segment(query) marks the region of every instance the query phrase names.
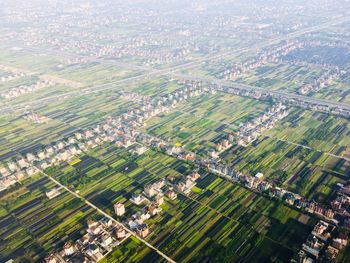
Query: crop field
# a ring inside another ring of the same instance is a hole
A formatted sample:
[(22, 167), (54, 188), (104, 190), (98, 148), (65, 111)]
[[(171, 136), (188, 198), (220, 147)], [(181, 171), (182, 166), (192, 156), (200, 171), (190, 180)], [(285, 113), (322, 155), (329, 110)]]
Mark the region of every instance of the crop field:
[(185, 105), (181, 105), (169, 114), (153, 118), (147, 122), (146, 131), (152, 134), (168, 138), (174, 143), (184, 145), (187, 149), (202, 153), (209, 149), (214, 147), (217, 142), (228, 133), (233, 131), (241, 124), (253, 118), (262, 112), (269, 105), (255, 100), (229, 95), (218, 94), (214, 95), (207, 95), (192, 99)]
[(307, 111), (305, 111), (298, 109), (291, 112), (291, 114), (277, 124), (275, 128), (267, 132), (267, 135), (281, 139), (287, 139), (292, 142), (298, 143), (316, 149), (320, 151), (329, 152), (336, 155), (347, 157), (348, 151), (347, 147), (350, 145), (350, 136), (349, 127), (350, 123), (347, 119), (335, 116)]
[(23, 70), (29, 73), (38, 74), (44, 74), (51, 75), (72, 81), (80, 83), (85, 86), (95, 84), (102, 84), (108, 81), (108, 82), (134, 76), (143, 72), (140, 70), (132, 69), (115, 65), (107, 65), (97, 62), (89, 61), (89, 58), (82, 58), (78, 57), (75, 59), (70, 56), (61, 56), (57, 54), (43, 51), (32, 52), (25, 50), (14, 50), (2, 45), (2, 52), (0, 55), (1, 62), (2, 64)]
[(79, 200), (62, 190), (59, 196), (50, 200), (44, 195), (44, 191), (56, 187), (49, 179), (40, 175), (36, 175), (23, 181), (5, 192), (2, 192), (0, 198), (0, 222), (1, 226), (0, 245), (0, 261), (3, 262), (10, 258), (15, 259), (21, 258), (23, 262), (38, 262), (50, 251), (61, 248), (66, 241), (80, 238), (86, 227), (86, 219), (96, 217), (95, 212)]
[(0, 155), (2, 160), (5, 160), (16, 155), (16, 152), (24, 153), (40, 149), (44, 146), (70, 135), (82, 128), (89, 127), (98, 123), (111, 114), (116, 114), (125, 110), (131, 104), (112, 93), (107, 93), (98, 95), (96, 94), (92, 97), (88, 95), (84, 95), (68, 99), (50, 102), (48, 107), (41, 108), (35, 112), (40, 113), (49, 118), (48, 123), (36, 124), (22, 118), (17, 114), (4, 114), (0, 115), (0, 140), (2, 144)]
[[(273, 260), (267, 256), (274, 252), (278, 261), (286, 261), (303, 241), (315, 219), (309, 217), (305, 224), (300, 222), (301, 213), (282, 204), (256, 194), (246, 189), (210, 174), (204, 173), (188, 197), (178, 192), (178, 197), (175, 201), (167, 199), (162, 206), (162, 213), (146, 221), (152, 232), (146, 239), (167, 254), (173, 255), (174, 260), (181, 262), (211, 260), (233, 260), (241, 258), (266, 262)], [(105, 211), (113, 215), (113, 202), (123, 202), (126, 208), (125, 220), (141, 209), (130, 202), (131, 193), (140, 193), (145, 185), (170, 175), (178, 178), (193, 171), (191, 165), (168, 156), (148, 150), (144, 155), (138, 157), (132, 156), (125, 150), (116, 148), (112, 145), (104, 145), (59, 168), (46, 170), (52, 175), (56, 177), (63, 183), (78, 190), (82, 195)]]
[[(60, 195), (50, 200), (44, 194), (45, 191), (56, 187), (57, 186), (46, 177), (37, 174), (23, 181), (0, 195), (0, 261), (4, 262), (9, 259), (13, 259), (16, 262), (40, 262), (49, 252), (60, 251), (66, 241), (74, 241), (80, 238), (86, 233), (87, 223), (88, 219), (98, 220), (102, 217), (81, 201), (62, 189)], [(161, 257), (147, 247), (134, 237), (130, 237), (118, 247), (103, 260), (108, 263), (111, 258), (120, 262), (147, 262), (151, 259), (155, 262), (163, 262)]]
[[(278, 122), (274, 128), (266, 132), (256, 141), (246, 148), (236, 145), (230, 151), (222, 153), (221, 157), (238, 170), (253, 175), (261, 171), (271, 181), (306, 196), (322, 200), (328, 197), (337, 183), (343, 183), (348, 180), (348, 175), (350, 167), (350, 155), (348, 127), (349, 121), (344, 118), (292, 108), (289, 115), (284, 119)], [(256, 111), (249, 111), (249, 106), (260, 107), (263, 112), (264, 103), (255, 104), (255, 100), (220, 94), (210, 97), (206, 96), (194, 99), (180, 111), (176, 109), (169, 114), (153, 118), (147, 122), (146, 131), (156, 135), (171, 139), (172, 143), (180, 145), (199, 154), (205, 154), (208, 149), (214, 148), (216, 143), (228, 133), (233, 131), (241, 124), (260, 113)], [(232, 104), (236, 106), (235, 111), (232, 113)]]
[[(61, 251), (67, 241), (75, 242), (88, 232), (88, 219), (97, 221), (107, 214), (126, 227), (127, 236), (113, 238), (113, 245), (95, 235), (84, 243), (94, 255), (86, 254), (90, 261), (103, 255), (99, 263), (165, 263), (167, 259), (176, 262), (222, 262), (283, 263), (299, 257), (295, 262), (306, 262), (309, 256), (321, 262), (331, 261), (330, 246), (339, 247), (344, 233), (349, 241), (350, 221), (349, 189), (350, 177), (350, 2), (325, 0), (301, 1), (247, 1), (243, 0), (195, 1), (135, 1), (30, 1), (16, 1), (3, 5), (0, 14), (0, 262), (28, 263), (44, 262), (47, 255)], [(320, 220), (336, 225), (330, 233), (312, 234), (325, 242), (324, 248), (307, 251), (304, 244)], [(350, 262), (350, 242), (339, 250), (336, 262)], [(76, 251), (65, 253), (77, 256), (86, 250), (76, 245)], [(57, 190), (60, 194), (50, 199), (50, 190)], [(137, 194), (144, 200), (137, 203)]]

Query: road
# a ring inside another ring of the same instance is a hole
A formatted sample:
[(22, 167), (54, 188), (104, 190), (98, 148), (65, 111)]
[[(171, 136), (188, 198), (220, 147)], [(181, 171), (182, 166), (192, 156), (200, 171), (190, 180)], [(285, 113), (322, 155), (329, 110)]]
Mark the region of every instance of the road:
[(315, 98), (297, 94), (284, 92), (285, 91), (271, 90), (255, 86), (235, 82), (231, 81), (221, 80), (211, 77), (197, 77), (189, 75), (181, 74), (172, 74), (173, 77), (179, 78), (196, 81), (201, 81), (215, 84), (219, 86), (230, 87), (248, 91), (254, 91), (267, 92), (277, 97), (282, 98), (286, 98), (291, 99), (300, 100), (307, 103), (326, 105), (330, 107), (339, 107), (346, 110), (350, 110), (350, 104), (341, 102), (333, 101), (328, 100), (324, 99)]
[(121, 223), (105, 212), (80, 195), (77, 193), (71, 190), (67, 187), (62, 184), (51, 176), (46, 173), (40, 169), (36, 167), (40, 173), (41, 173), (56, 184), (67, 191), (72, 195), (77, 198), (81, 200), (96, 211), (112, 221), (119, 226), (123, 227), (125, 230), (127, 232), (134, 236), (142, 242), (147, 246), (158, 253), (161, 256), (169, 262), (174, 263), (176, 262), (155, 247), (148, 242), (144, 239), (138, 236), (135, 232), (131, 230)]

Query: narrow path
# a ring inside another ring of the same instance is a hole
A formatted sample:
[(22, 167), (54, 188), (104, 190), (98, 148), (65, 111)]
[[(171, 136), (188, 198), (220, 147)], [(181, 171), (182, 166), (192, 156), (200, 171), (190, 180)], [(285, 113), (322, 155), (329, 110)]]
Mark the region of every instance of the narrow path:
[(112, 221), (119, 226), (123, 227), (124, 230), (134, 236), (142, 242), (147, 246), (158, 253), (161, 256), (169, 262), (174, 263), (176, 262), (173, 260), (158, 249), (152, 245), (144, 239), (138, 236), (135, 232), (131, 230), (121, 223), (105, 212), (80, 195), (77, 193), (69, 189), (69, 188), (62, 184), (51, 176), (46, 173), (40, 169), (36, 167), (40, 173), (41, 173), (56, 184), (57, 185), (64, 189), (77, 198), (81, 200), (96, 211)]

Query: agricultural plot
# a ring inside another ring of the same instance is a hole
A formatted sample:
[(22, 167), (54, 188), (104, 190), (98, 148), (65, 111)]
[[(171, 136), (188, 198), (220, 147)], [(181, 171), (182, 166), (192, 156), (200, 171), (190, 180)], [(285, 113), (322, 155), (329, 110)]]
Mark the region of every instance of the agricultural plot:
[[(287, 262), (303, 240), (315, 219), (309, 218), (300, 222), (301, 213), (279, 203), (258, 195), (246, 189), (210, 174), (204, 173), (188, 197), (179, 193), (176, 200), (167, 199), (160, 214), (146, 221), (152, 233), (146, 239), (167, 254), (172, 255), (174, 260), (184, 262), (192, 261), (199, 262), (206, 260), (214, 261), (218, 260), (231, 261), (245, 258), (251, 262), (272, 261), (271, 255), (275, 254), (277, 260)], [(131, 156), (125, 149), (117, 149), (112, 145), (106, 145), (97, 148), (76, 160), (57, 169), (46, 169), (49, 173), (68, 185), (77, 189), (85, 197), (108, 213), (114, 216), (113, 205), (116, 201), (124, 203), (126, 210), (123, 220), (140, 211), (139, 207), (129, 201), (132, 193), (141, 193), (145, 185), (168, 176), (179, 178), (193, 170), (191, 165), (173, 158), (150, 150), (139, 157)], [(117, 259), (120, 252), (114, 252)]]
[(66, 192), (62, 190), (60, 195), (50, 200), (45, 196), (45, 191), (56, 187), (52, 182), (45, 177), (37, 175), (26, 180), (6, 191), (1, 193), (0, 200), (1, 213), (0, 218), (1, 226), (0, 261), (3, 262), (10, 259), (19, 260), (25, 260), (22, 262), (36, 262), (40, 261), (50, 252), (61, 248), (66, 241), (80, 238), (86, 227), (86, 220), (89, 218), (95, 218), (96, 215), (94, 211), (79, 200), (74, 198)]
[(178, 84), (176, 80), (173, 80), (167, 77), (158, 77), (153, 79), (148, 79), (144, 81), (141, 81), (137, 83), (132, 83), (126, 87), (123, 87), (125, 91), (135, 92), (135, 93), (146, 96), (163, 96), (168, 94), (184, 86), (182, 84)]
[(347, 120), (310, 112), (303, 112), (300, 110), (295, 110), (275, 128), (263, 135), (256, 141), (246, 148), (235, 146), (229, 151), (221, 155), (224, 160), (232, 165), (238, 170), (253, 175), (261, 171), (271, 181), (309, 198), (314, 198), (319, 201), (325, 201), (329, 196), (337, 183), (343, 183), (347, 181), (350, 167), (349, 157)]
[[(43, 260), (48, 253), (62, 250), (64, 243), (68, 241), (74, 241), (80, 238), (86, 233), (87, 223), (88, 219), (98, 220), (102, 217), (81, 201), (73, 197), (67, 192), (61, 189), (61, 195), (50, 200), (45, 196), (44, 192), (57, 186), (47, 178), (40, 175), (36, 175), (14, 187), (1, 194), (0, 199), (0, 223), (1, 227), (0, 238), (0, 261), (3, 262), (7, 260), (12, 259), (18, 262), (38, 262)], [(120, 262), (149, 262), (149, 259), (154, 259), (154, 262), (162, 262), (162, 258), (143, 244), (136, 238), (130, 237), (105, 258), (103, 262), (110, 262), (111, 258)]]
[(50, 102), (47, 106), (39, 108), (37, 111), (50, 119), (49, 123), (36, 124), (24, 119), (16, 114), (4, 114), (0, 115), (0, 140), (2, 144), (0, 154), (1, 160), (5, 160), (16, 155), (16, 152), (26, 153), (40, 149), (46, 145), (71, 135), (75, 132), (85, 127), (90, 127), (112, 114), (119, 114), (130, 106), (130, 102), (127, 102), (119, 96), (112, 93), (107, 93), (93, 96), (85, 95), (68, 99)]
[[(0, 168), (0, 262), (42, 262), (49, 253), (61, 250), (67, 241), (75, 241), (86, 233), (88, 219), (99, 220), (102, 216), (96, 212), (102, 210), (135, 231), (139, 236), (128, 236), (123, 243), (110, 250), (100, 262), (165, 262), (160, 251), (177, 262), (289, 262), (300, 250), (317, 221), (323, 216), (326, 221), (338, 220), (338, 229), (349, 228), (350, 217), (345, 213), (350, 203), (344, 198), (333, 200), (340, 186), (350, 180), (350, 134), (349, 120), (338, 116), (347, 116), (346, 105), (337, 102), (350, 103), (350, 30), (348, 1), (339, 1), (336, 5), (330, 1), (278, 1), (208, 1), (170, 1), (165, 5), (140, 1), (90, 1), (86, 3), (63, 0), (58, 11), (56, 1), (8, 4), (0, 12)], [(311, 108), (309, 101), (322, 102), (292, 94), (324, 99), (322, 103), (333, 107), (328, 114), (303, 110), (291, 105), (304, 101), (300, 107)], [(47, 163), (53, 164), (45, 172), (20, 179), (22, 173), (31, 174), (20, 154), (32, 165), (47, 167)], [(57, 187), (50, 176), (64, 185), (70, 191), (59, 190), (59, 195), (49, 199)], [(349, 244), (337, 258), (346, 262), (350, 254)], [(228, 89), (224, 80), (231, 79), (236, 89)], [(235, 84), (252, 85), (251, 90), (244, 92), (244, 86)], [(70, 137), (78, 131), (85, 131), (83, 136)], [(292, 192), (277, 191), (275, 185)], [(90, 243), (94, 255), (100, 252)], [(333, 245), (333, 232), (327, 242)], [(8, 165), (10, 159), (20, 166)], [(265, 89), (262, 94), (253, 86)], [(348, 190), (347, 184), (338, 193)], [(282, 198), (270, 198), (267, 193)], [(138, 204), (137, 195), (144, 201)], [(172, 153), (176, 158), (162, 152)], [(245, 176), (256, 176), (254, 180)]]
[(181, 105), (169, 114), (153, 118), (147, 122), (146, 131), (155, 135), (170, 139), (174, 144), (183, 145), (188, 149), (204, 154), (209, 149), (213, 148), (218, 141), (228, 133), (233, 131), (241, 124), (255, 117), (267, 107), (267, 104), (250, 99), (229, 95), (218, 94), (214, 95), (207, 95), (192, 99), (186, 104)]
[(61, 55), (40, 50), (31, 52), (25, 49), (15, 50), (8, 48), (10, 47), (3, 46), (0, 56), (2, 63), (9, 66), (27, 69), (36, 74), (40, 74), (53, 75), (51, 76), (65, 79), (73, 84), (80, 83), (82, 86), (102, 84), (106, 82), (114, 81), (134, 76), (142, 73), (142, 71), (128, 68), (115, 66), (111, 65), (104, 65), (98, 62), (90, 61), (90, 57), (83, 58), (71, 56)]
[(268, 132), (267, 135), (273, 137), (286, 140), (304, 145), (320, 151), (327, 152), (337, 155), (347, 157), (348, 151), (347, 147), (350, 143), (349, 130), (349, 122), (347, 119), (330, 115), (301, 110), (302, 109), (293, 110), (289, 116), (278, 123), (276, 127)]
[(280, 90), (292, 92), (297, 93), (301, 86), (305, 83), (309, 83), (316, 78), (322, 73), (322, 69), (315, 67), (313, 68), (309, 66), (295, 65), (281, 62), (279, 63), (270, 63), (262, 66), (254, 70), (250, 71), (246, 74), (238, 78), (234, 81), (250, 85), (268, 89), (269, 90)]

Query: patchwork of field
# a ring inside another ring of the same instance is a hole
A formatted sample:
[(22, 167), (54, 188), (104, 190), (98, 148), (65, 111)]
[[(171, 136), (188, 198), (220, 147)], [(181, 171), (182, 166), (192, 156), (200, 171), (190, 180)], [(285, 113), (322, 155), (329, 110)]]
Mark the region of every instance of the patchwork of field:
[(215, 95), (206, 95), (192, 99), (187, 102), (180, 105), (170, 113), (165, 115), (153, 118), (147, 122), (145, 129), (149, 133), (169, 139), (175, 144), (184, 145), (187, 149), (196, 151), (201, 154), (205, 154), (207, 150), (214, 148), (216, 143), (228, 133), (236, 130), (238, 126), (255, 117), (268, 108), (268, 104), (251, 99), (219, 93)]
[[(41, 80), (48, 80), (57, 84), (9, 99), (0, 97), (0, 109), (14, 107), (12, 111), (0, 112), (0, 163), (29, 152), (34, 152), (75, 132), (95, 125), (110, 115), (117, 115), (136, 107), (138, 103), (121, 96), (122, 90), (146, 96), (164, 96), (184, 86), (169, 76), (146, 75), (147, 70), (165, 69), (224, 51), (229, 55), (199, 63), (196, 67), (180, 71), (184, 75), (217, 77), (228, 65), (254, 58), (258, 50), (243, 49), (241, 53), (212, 44), (216, 41), (222, 46), (231, 45), (236, 49), (269, 39), (268, 35), (263, 36), (252, 31), (243, 37), (208, 37), (203, 35), (194, 40), (212, 49), (208, 50), (196, 46), (189, 56), (166, 59), (170, 51), (176, 51), (171, 43), (177, 44), (189, 37), (181, 34), (172, 36), (157, 49), (156, 44), (159, 40), (156, 35), (140, 49), (146, 52), (112, 58), (107, 56), (76, 55), (80, 50), (63, 52), (59, 55), (52, 51), (52, 45), (43, 43), (33, 49), (9, 48), (13, 43), (9, 41), (1, 45), (0, 62), (26, 74), (20, 77), (0, 82), (0, 94), (22, 85), (31, 85)], [(297, 253), (318, 219), (286, 205), (209, 173), (205, 170), (200, 170), (201, 177), (188, 195), (179, 192), (175, 200), (165, 199), (161, 213), (147, 220), (150, 232), (146, 240), (177, 262), (288, 262)], [(289, 108), (289, 115), (247, 147), (236, 145), (220, 154), (223, 163), (252, 176), (261, 171), (267, 180), (317, 202), (328, 203), (337, 183), (346, 183), (350, 178), (350, 142), (349, 119), (293, 108)], [(0, 194), (0, 263), (13, 258), (17, 262), (40, 262), (50, 252), (61, 250), (65, 241), (78, 240), (86, 231), (86, 220), (102, 218), (92, 208), (62, 189), (59, 196), (49, 201), (44, 192), (57, 186), (45, 176), (37, 174), (21, 181)], [(133, 155), (126, 149), (118, 148), (110, 142), (74, 158), (70, 162), (48, 168), (44, 171), (113, 217), (113, 204), (121, 201), (125, 206), (127, 214), (117, 219), (124, 222), (143, 208), (129, 201), (133, 193), (141, 193), (146, 185), (169, 176), (179, 180), (197, 168), (191, 163), (178, 160), (152, 149), (139, 156)], [(154, 117), (147, 122), (141, 131), (167, 139), (176, 146), (182, 146), (203, 156), (228, 134), (237, 131), (240, 126), (255, 118), (272, 106), (274, 101), (262, 101), (221, 93), (199, 96), (178, 104), (171, 112)], [(314, 81), (326, 70), (324, 64), (349, 70), (350, 49), (328, 42), (338, 36), (349, 35), (346, 24), (298, 38), (307, 41), (326, 41), (327, 46), (298, 49), (277, 62), (269, 62), (237, 78), (235, 82), (288, 93), (298, 93), (302, 85)], [(100, 262), (164, 262), (163, 258), (135, 237), (129, 237), (124, 243), (113, 250)], [(350, 74), (335, 79), (329, 86), (307, 96), (350, 103)], [(120, 43), (131, 41), (123, 36), (137, 36), (142, 30), (134, 24), (127, 28), (110, 29), (111, 34), (119, 31)], [(48, 123), (36, 124), (22, 118), (23, 112), (34, 111), (47, 117)], [(149, 66), (146, 53), (164, 55), (165, 61)], [(7, 77), (8, 72), (0, 70), (0, 77)], [(344, 250), (345, 260), (349, 254), (349, 246)], [(73, 39), (81, 37), (79, 29)]]
[(21, 69), (29, 73), (36, 74), (46, 74), (69, 80), (73, 83), (79, 83), (83, 86), (101, 84), (134, 76), (143, 73), (143, 71), (138, 69), (131, 69), (125, 66), (123, 67), (115, 65), (112, 63), (101, 64), (103, 63), (93, 61), (88, 57), (85, 59), (79, 56), (67, 56), (48, 52), (44, 50), (40, 51), (40, 50), (31, 51), (26, 49), (15, 50), (5, 46), (1, 47), (2, 51), (0, 57), (1, 63), (7, 66)]
[(56, 187), (49, 179), (40, 175), (35, 175), (16, 186), (9, 191), (2, 192), (0, 196), (0, 222), (1, 226), (0, 245), (0, 261), (4, 262), (8, 259), (23, 259), (19, 262), (38, 262), (50, 251), (61, 248), (65, 241), (80, 238), (81, 234), (86, 227), (86, 220), (96, 216), (93, 210), (82, 202), (62, 190), (62, 194), (55, 198), (50, 200), (44, 195), (45, 191)]
[[(45, 191), (57, 187), (54, 183), (44, 176), (38, 174), (23, 181), (18, 185), (5, 192), (0, 193), (0, 261), (4, 262), (12, 258), (16, 262), (41, 262), (48, 253), (61, 250), (65, 242), (70, 241), (74, 241), (82, 237), (86, 232), (88, 219), (98, 220), (103, 218), (90, 207), (64, 190), (60, 190), (61, 194), (53, 199), (49, 200), (45, 195)], [(154, 262), (163, 262), (163, 258), (142, 243), (136, 237), (130, 237), (112, 251), (105, 260), (107, 263), (110, 258), (119, 262), (149, 262), (150, 258)]]
[[(0, 139), (2, 146), (0, 150), (0, 159), (5, 160), (15, 155), (16, 152), (24, 153), (40, 149), (45, 145), (50, 144), (70, 135), (74, 134), (74, 132), (84, 128), (89, 128), (105, 119), (108, 116), (112, 114), (120, 114), (131, 106), (132, 102), (126, 101), (113, 91), (105, 93), (95, 94), (92, 96), (88, 94), (65, 99), (52, 101), (46, 105), (38, 108), (33, 112), (39, 113), (49, 118), (47, 123), (36, 124), (21, 117), (24, 112), (9, 113), (5, 114), (0, 114)], [(30, 106), (26, 109), (31, 111)]]
[[(167, 199), (160, 214), (146, 221), (152, 232), (146, 239), (165, 253), (172, 256), (175, 261), (184, 262), (195, 262), (245, 259), (252, 262), (288, 261), (304, 239), (316, 219), (307, 216), (305, 220), (301, 213), (278, 202), (273, 201), (232, 183), (202, 171), (202, 176), (188, 197), (178, 192), (178, 198), (174, 200)], [(118, 149), (113, 145), (104, 145), (73, 161), (56, 169), (50, 168), (45, 171), (57, 178), (60, 182), (77, 190), (90, 201), (113, 216), (113, 204), (118, 201), (124, 203), (126, 208), (125, 220), (141, 209), (129, 201), (132, 193), (140, 193), (145, 185), (170, 175), (179, 178), (191, 172), (193, 168), (190, 164), (156, 152), (149, 150), (142, 156), (133, 156), (123, 149)]]
[[(349, 120), (335, 116), (292, 108), (289, 115), (284, 119), (277, 123), (276, 127), (266, 132), (256, 141), (246, 148), (236, 145), (229, 151), (222, 153), (221, 157), (228, 163), (238, 170), (253, 175), (261, 171), (270, 180), (304, 196), (318, 200), (323, 202), (329, 196), (337, 183), (344, 183), (349, 179), (350, 163), (350, 153)], [(147, 124), (145, 130), (152, 134), (170, 139), (174, 144), (181, 145), (200, 154), (206, 155), (208, 149), (213, 149), (218, 141), (229, 132), (235, 131), (239, 125), (253, 118), (259, 114), (258, 108), (262, 112), (268, 105), (254, 100), (227, 95), (218, 94), (214, 96), (206, 96), (194, 99), (190, 103), (171, 113), (163, 116), (152, 118)]]

